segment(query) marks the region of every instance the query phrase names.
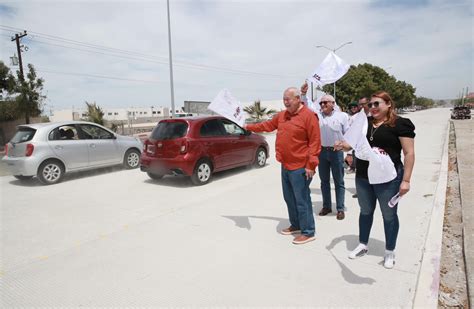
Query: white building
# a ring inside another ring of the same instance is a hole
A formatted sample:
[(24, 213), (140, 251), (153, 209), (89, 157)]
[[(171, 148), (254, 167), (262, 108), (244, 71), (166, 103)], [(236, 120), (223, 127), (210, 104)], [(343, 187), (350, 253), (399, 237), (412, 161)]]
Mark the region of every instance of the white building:
[[(148, 107), (140, 107), (118, 108), (103, 108), (104, 116), (104, 120), (111, 121), (127, 121), (131, 118), (133, 120), (138, 120), (141, 118), (157, 118), (170, 117), (171, 113), (170, 108), (166, 107), (155, 107), (152, 106)], [(50, 118), (54, 122), (58, 121), (79, 120), (87, 117), (87, 109), (66, 109), (62, 110), (55, 110)], [(177, 113), (182, 112), (179, 110), (174, 111)]]

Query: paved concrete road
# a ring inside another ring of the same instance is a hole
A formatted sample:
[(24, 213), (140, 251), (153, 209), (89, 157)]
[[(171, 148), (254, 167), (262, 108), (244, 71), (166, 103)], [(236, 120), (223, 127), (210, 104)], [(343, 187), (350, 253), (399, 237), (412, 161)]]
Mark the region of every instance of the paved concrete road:
[[(0, 177), (1, 203), (1, 236), (0, 307), (23, 306), (282, 306), (377, 306), (411, 306), (417, 284), (423, 245), (426, 239), (438, 177), (449, 115), (449, 109), (437, 109), (406, 114), (416, 124), (416, 165), (412, 182), (412, 192), (402, 200), (399, 211), (401, 226), (397, 251), (397, 262), (393, 271), (383, 268), (384, 239), (382, 217), (377, 210), (370, 242), (370, 254), (358, 260), (349, 260), (346, 254), (358, 244), (358, 204), (351, 196), (355, 192), (353, 175), (346, 176), (346, 219), (338, 222), (334, 216), (316, 217), (317, 240), (300, 246), (291, 244), (292, 237), (280, 235), (278, 231), (288, 225), (286, 208), (282, 198), (278, 163), (274, 159), (273, 149), (267, 166), (262, 169), (240, 169), (216, 175), (214, 181), (203, 187), (193, 187), (183, 178), (166, 178), (155, 183), (139, 170), (115, 170), (98, 174), (82, 173), (54, 186), (41, 186), (35, 181), (21, 183), (10, 176)], [(319, 180), (316, 176), (311, 186), (315, 214), (322, 208)], [(270, 144), (274, 144), (274, 135), (268, 135)]]

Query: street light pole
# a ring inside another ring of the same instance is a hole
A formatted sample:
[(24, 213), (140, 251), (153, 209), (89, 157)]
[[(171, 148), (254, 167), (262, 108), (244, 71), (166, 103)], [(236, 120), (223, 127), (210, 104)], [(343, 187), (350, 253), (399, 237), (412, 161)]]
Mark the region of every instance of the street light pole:
[(168, 31), (169, 51), (169, 57), (170, 77), (171, 98), (172, 118), (175, 118), (175, 112), (174, 91), (173, 76), (172, 55), (171, 34), (170, 17), (169, 0), (167, 0), (167, 9), (168, 27)]
[[(345, 45), (352, 44), (352, 41), (348, 41), (340, 45), (339, 47), (332, 49), (323, 45), (317, 45), (316, 48), (324, 48), (328, 50), (333, 52), (334, 54), (338, 50), (345, 46)], [(336, 83), (335, 81), (333, 85), (334, 91), (334, 98), (336, 101)]]

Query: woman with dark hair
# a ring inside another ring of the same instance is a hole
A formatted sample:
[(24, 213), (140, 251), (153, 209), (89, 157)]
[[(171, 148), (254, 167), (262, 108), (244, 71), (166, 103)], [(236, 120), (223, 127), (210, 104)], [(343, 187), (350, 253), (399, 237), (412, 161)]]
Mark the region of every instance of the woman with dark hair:
[[(367, 104), (370, 110), (370, 115), (368, 119), (367, 139), (371, 147), (376, 147), (388, 154), (394, 165), (397, 175), (394, 179), (388, 182), (374, 185), (369, 182), (367, 170), (369, 165), (368, 161), (358, 159), (356, 165), (356, 190), (360, 207), (359, 226), (359, 245), (349, 254), (349, 258), (354, 259), (362, 256), (368, 253), (368, 243), (376, 204), (378, 200), (382, 214), (384, 225), (386, 249), (384, 259), (384, 267), (393, 268), (395, 261), (395, 249), (399, 228), (399, 222), (397, 213), (398, 203), (390, 205), (389, 201), (398, 193), (401, 197), (410, 190), (410, 181), (415, 160), (414, 147), (415, 127), (412, 122), (408, 119), (397, 116), (395, 109), (395, 104), (388, 93), (384, 91), (379, 91), (371, 96), (370, 102)], [(349, 151), (351, 148), (346, 142), (341, 142), (334, 146)], [(402, 149), (404, 156), (403, 164), (401, 158)]]

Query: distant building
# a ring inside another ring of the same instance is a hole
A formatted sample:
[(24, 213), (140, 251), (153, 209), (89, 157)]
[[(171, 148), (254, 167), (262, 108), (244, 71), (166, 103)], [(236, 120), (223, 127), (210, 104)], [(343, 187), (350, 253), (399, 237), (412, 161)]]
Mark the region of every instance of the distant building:
[(184, 101), (184, 112), (187, 113), (191, 113), (199, 115), (211, 115), (215, 114), (212, 111), (208, 109), (208, 107), (211, 102), (203, 101)]
[(465, 100), (464, 101), (466, 106), (467, 106), (472, 109), (474, 108), (474, 92), (471, 92), (465, 96)]
[[(140, 107), (118, 108), (106, 108), (102, 109), (104, 113), (104, 120), (112, 122), (119, 121), (128, 121), (131, 119), (133, 120), (148, 119), (170, 117), (172, 113), (168, 107), (154, 107)], [(61, 121), (76, 120), (85, 119), (87, 116), (87, 109), (65, 109), (63, 110), (57, 110), (53, 111), (53, 115), (50, 117), (51, 121)], [(180, 110), (176, 110), (176, 113), (182, 112)]]

